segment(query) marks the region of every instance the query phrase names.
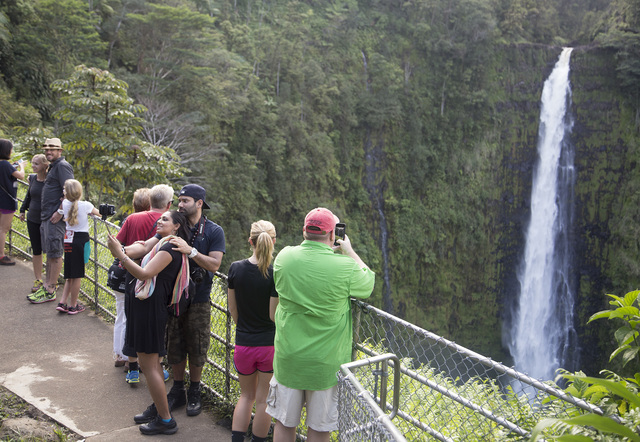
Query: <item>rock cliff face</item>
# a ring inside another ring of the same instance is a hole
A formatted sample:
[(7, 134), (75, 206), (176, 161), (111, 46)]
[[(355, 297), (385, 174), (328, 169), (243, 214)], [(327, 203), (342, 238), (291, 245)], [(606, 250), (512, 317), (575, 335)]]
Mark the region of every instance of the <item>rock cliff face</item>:
[(626, 190), (634, 178), (630, 171), (632, 164), (630, 139), (623, 134), (633, 123), (628, 120), (629, 111), (624, 109), (624, 103), (617, 86), (615, 63), (612, 54), (602, 50), (593, 49), (589, 50), (577, 50), (572, 65), (572, 80), (574, 93), (573, 108), (575, 122), (573, 138), (576, 149), (577, 182), (576, 187), (576, 245), (580, 282), (576, 318), (581, 344), (582, 366), (584, 370), (593, 373), (601, 369), (613, 349), (610, 343), (609, 325), (603, 322), (586, 325), (589, 315), (609, 307), (604, 294), (611, 293), (622, 296), (637, 280), (630, 270), (619, 262), (618, 245), (622, 238), (618, 218), (623, 215), (630, 196)]
[[(575, 121), (571, 138), (576, 150), (575, 162), (577, 174), (576, 193), (576, 223), (574, 232), (577, 261), (575, 271), (580, 275), (575, 309), (580, 348), (580, 367), (565, 367), (571, 369), (579, 369), (594, 374), (604, 366), (612, 349), (606, 340), (608, 325), (595, 323), (586, 325), (589, 316), (606, 307), (605, 293), (625, 294), (631, 275), (623, 275), (624, 271), (614, 274), (619, 267), (615, 258), (616, 226), (611, 221), (625, 204), (626, 173), (630, 163), (628, 157), (629, 147), (620, 134), (628, 124), (616, 84), (615, 64), (611, 54), (606, 51), (590, 48), (577, 48), (572, 56), (570, 77), (573, 95), (572, 113)], [(534, 97), (538, 96), (549, 70), (557, 58), (557, 52), (530, 49), (537, 54), (527, 57), (532, 66), (538, 66), (539, 80), (531, 79), (531, 83), (521, 82), (513, 87), (504, 85), (510, 97), (500, 110), (509, 120), (502, 127), (504, 149), (498, 182), (503, 194), (498, 202), (500, 215), (498, 227), (502, 233), (497, 259), (499, 285), (498, 290), (505, 307), (503, 332), (508, 333), (510, 322), (509, 312), (519, 290), (516, 272), (524, 244), (524, 233), (529, 215), (532, 170), (536, 157), (536, 143), (538, 104)], [(534, 62), (541, 57), (548, 61), (543, 64)], [(526, 57), (527, 51), (517, 52), (519, 57)]]

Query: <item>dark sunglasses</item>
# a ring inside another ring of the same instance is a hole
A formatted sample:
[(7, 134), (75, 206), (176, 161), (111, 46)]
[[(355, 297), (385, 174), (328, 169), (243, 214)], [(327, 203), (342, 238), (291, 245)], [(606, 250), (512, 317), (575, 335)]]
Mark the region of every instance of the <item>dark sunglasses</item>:
[(48, 144), (44, 144), (43, 147), (44, 148), (61, 148), (61, 146)]

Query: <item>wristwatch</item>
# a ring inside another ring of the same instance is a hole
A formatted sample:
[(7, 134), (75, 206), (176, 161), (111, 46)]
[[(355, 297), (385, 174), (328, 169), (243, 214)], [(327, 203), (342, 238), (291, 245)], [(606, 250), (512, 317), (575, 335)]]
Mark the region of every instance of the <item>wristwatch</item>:
[(190, 259), (195, 257), (198, 253), (198, 250), (194, 247), (192, 247), (192, 250), (188, 256)]
[(64, 215), (64, 211), (62, 209), (58, 209), (57, 212), (58, 214), (63, 215)]

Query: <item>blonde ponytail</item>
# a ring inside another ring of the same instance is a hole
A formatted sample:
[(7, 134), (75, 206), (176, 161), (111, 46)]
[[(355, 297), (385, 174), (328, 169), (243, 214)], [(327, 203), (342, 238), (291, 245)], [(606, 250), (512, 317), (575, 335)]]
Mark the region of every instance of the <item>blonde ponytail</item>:
[(69, 226), (73, 226), (78, 224), (78, 201), (82, 199), (83, 193), (82, 186), (80, 182), (74, 179), (70, 179), (65, 181), (64, 187), (65, 193), (65, 198), (72, 203), (69, 211), (65, 220)]
[(260, 271), (265, 278), (268, 276), (268, 269), (271, 264), (274, 247), (274, 240), (276, 237), (276, 231), (274, 226), (271, 222), (263, 220), (252, 223), (250, 236), (255, 249), (255, 253), (258, 263), (258, 267)]

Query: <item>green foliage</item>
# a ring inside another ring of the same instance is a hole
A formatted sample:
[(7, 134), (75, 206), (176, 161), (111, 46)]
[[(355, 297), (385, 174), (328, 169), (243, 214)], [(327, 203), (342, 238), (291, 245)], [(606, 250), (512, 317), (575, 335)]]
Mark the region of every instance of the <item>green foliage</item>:
[[(602, 371), (608, 378), (601, 378), (586, 376), (582, 373), (570, 374), (565, 372), (560, 375), (571, 382), (565, 391), (576, 397), (583, 399), (603, 409), (603, 415), (581, 411), (579, 415), (564, 419), (556, 419), (550, 418), (540, 421), (533, 430), (531, 440), (535, 441), (542, 437), (559, 441), (584, 440), (623, 440), (640, 441), (640, 436), (636, 433), (640, 420), (640, 372), (629, 378), (623, 378), (610, 371)], [(618, 347), (611, 355), (611, 360), (622, 353), (624, 364), (638, 360), (638, 347), (636, 342), (639, 311), (636, 306), (640, 292), (638, 290), (627, 293), (624, 297), (608, 294), (611, 299), (610, 304), (616, 308), (599, 312), (592, 315), (588, 322), (606, 318), (622, 320), (625, 324), (614, 333)]]
[(614, 335), (618, 346), (610, 356), (611, 361), (618, 355), (622, 355), (623, 366), (637, 358), (640, 348), (638, 337), (640, 334), (640, 311), (638, 308), (639, 303), (638, 298), (640, 291), (637, 290), (627, 293), (624, 297), (608, 294), (612, 299), (609, 303), (616, 308), (598, 312), (592, 315), (589, 320), (589, 323), (598, 319), (619, 319), (623, 321), (624, 325), (617, 329)]
[(38, 109), (45, 118), (49, 118), (53, 104), (49, 87), (53, 80), (68, 76), (77, 64), (83, 63), (101, 67), (106, 66), (102, 60), (106, 46), (96, 31), (97, 18), (88, 11), (86, 2), (78, 0), (11, 1), (5, 6), (11, 20), (9, 29), (12, 35), (9, 47), (3, 57), (2, 70), (10, 87), (15, 90), (19, 99), (26, 99), (30, 104)]
[(107, 71), (80, 65), (68, 80), (58, 80), (52, 84), (52, 89), (60, 94), (62, 105), (53, 115), (62, 123), (59, 134), (67, 154), (67, 160), (74, 164), (77, 179), (81, 181), (87, 194), (97, 196), (101, 202), (103, 193), (114, 195), (122, 202), (131, 200), (131, 195), (136, 188), (167, 181), (182, 174), (185, 170), (179, 166), (179, 159), (173, 150), (162, 146), (154, 146), (141, 138), (143, 120), (139, 116), (144, 110), (143, 106), (135, 104), (127, 94), (127, 85)]

